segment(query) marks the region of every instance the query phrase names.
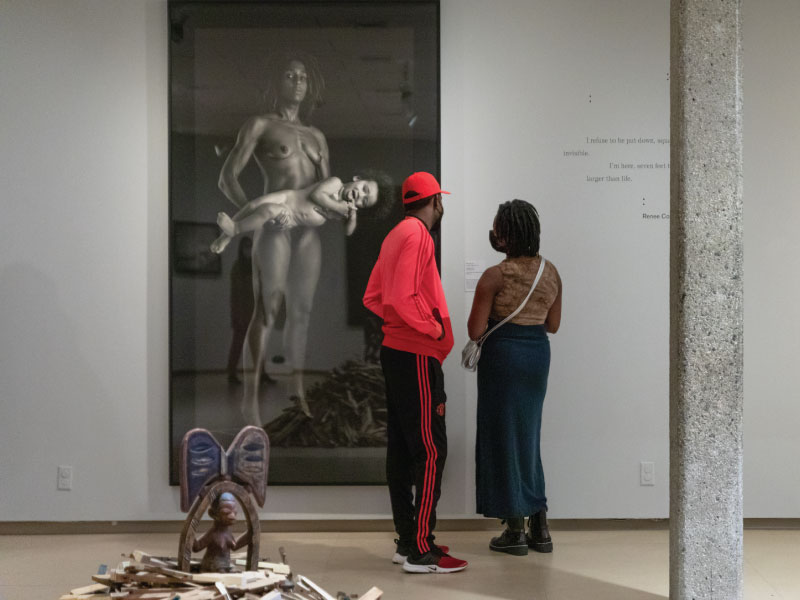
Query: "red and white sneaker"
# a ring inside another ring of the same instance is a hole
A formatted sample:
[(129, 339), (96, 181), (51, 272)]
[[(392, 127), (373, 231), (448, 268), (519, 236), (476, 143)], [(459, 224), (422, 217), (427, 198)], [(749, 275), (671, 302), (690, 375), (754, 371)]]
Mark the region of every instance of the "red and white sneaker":
[(404, 571), (411, 573), (451, 573), (464, 570), (468, 565), (467, 561), (461, 560), (446, 554), (439, 555), (432, 551), (416, 558), (409, 555), (403, 564)]
[[(396, 551), (392, 558), (392, 562), (395, 564), (404, 564), (407, 558), (412, 552), (412, 547), (409, 545), (404, 545), (399, 542), (399, 540), (395, 540), (396, 545)], [(441, 546), (434, 544), (434, 552), (443, 555), (448, 554), (449, 550), (448, 546), (441, 545)]]

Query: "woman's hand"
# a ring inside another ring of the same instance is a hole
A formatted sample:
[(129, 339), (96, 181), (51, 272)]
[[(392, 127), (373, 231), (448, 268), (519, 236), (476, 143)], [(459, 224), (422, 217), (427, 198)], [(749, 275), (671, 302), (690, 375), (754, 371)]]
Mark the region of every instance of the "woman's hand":
[(288, 228), (290, 219), (288, 213), (285, 211), (283, 211), (275, 217), (266, 222), (266, 224), (270, 229), (282, 231)]

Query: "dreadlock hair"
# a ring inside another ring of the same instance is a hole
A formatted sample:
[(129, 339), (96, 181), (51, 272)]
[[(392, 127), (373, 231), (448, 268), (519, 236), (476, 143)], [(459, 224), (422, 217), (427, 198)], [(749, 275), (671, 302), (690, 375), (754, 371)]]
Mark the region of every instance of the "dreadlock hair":
[(359, 179), (375, 181), (378, 187), (378, 191), (377, 202), (371, 207), (363, 210), (363, 214), (378, 219), (385, 219), (391, 212), (395, 205), (395, 199), (398, 191), (394, 185), (393, 180), (389, 174), (384, 171), (376, 169), (361, 169), (355, 172)]
[(285, 50), (271, 54), (266, 60), (267, 86), (264, 92), (264, 97), (268, 110), (273, 111), (277, 109), (278, 91), (286, 69), (290, 62), (294, 60), (303, 63), (306, 71), (308, 85), (306, 94), (300, 106), (300, 119), (304, 122), (308, 120), (316, 107), (322, 104), (322, 93), (326, 85), (317, 61), (315, 57), (305, 52), (297, 50)]
[(501, 204), (495, 217), (494, 230), (498, 239), (503, 243), (505, 252), (510, 257), (535, 256), (539, 253), (540, 237), (540, 225), (538, 213), (534, 206), (523, 200), (515, 199)]

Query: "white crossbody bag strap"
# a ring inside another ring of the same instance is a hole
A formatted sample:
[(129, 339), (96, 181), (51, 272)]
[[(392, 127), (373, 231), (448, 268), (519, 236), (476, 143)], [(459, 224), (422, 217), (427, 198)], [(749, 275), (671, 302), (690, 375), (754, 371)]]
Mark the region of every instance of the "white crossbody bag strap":
[(478, 345), (482, 345), (486, 338), (495, 330), (512, 319), (524, 308), (541, 278), (546, 262), (546, 260), (542, 257), (539, 269), (530, 289), (527, 295), (517, 309), (492, 328), (483, 334), (477, 341)]

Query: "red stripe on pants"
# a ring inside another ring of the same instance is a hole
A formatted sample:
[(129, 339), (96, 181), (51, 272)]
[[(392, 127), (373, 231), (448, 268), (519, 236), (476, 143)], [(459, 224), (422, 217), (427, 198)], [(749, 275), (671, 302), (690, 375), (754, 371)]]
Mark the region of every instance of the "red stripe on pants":
[(420, 553), (431, 551), (428, 543), (429, 529), (429, 518), (432, 510), (433, 496), (436, 478), (436, 462), (438, 455), (431, 432), (431, 393), (427, 357), (417, 354), (417, 365), (420, 402), (420, 423), (422, 440), (426, 451), (425, 474), (423, 488), (420, 495), (420, 505), (417, 526), (417, 545)]

